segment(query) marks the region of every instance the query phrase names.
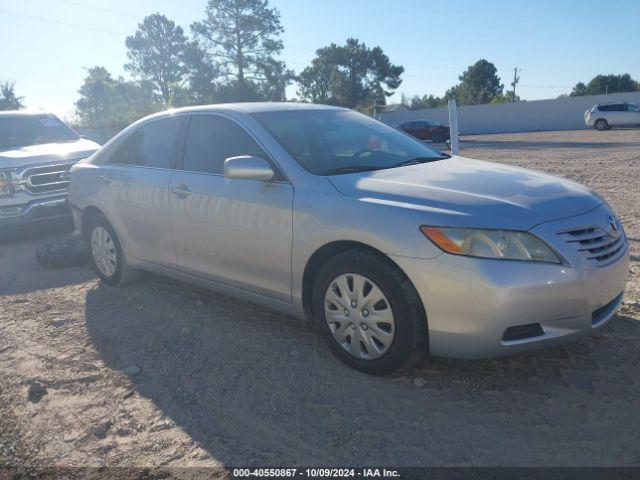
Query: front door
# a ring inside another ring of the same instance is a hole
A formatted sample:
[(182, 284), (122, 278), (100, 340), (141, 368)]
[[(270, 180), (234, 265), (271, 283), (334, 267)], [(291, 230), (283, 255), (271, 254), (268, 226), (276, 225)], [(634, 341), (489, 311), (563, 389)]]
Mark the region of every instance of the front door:
[(235, 287), (287, 302), (291, 302), (291, 262), (293, 186), (280, 177), (268, 182), (248, 180), (230, 180), (223, 176), (223, 165), (226, 158), (241, 155), (255, 155), (269, 160), (269, 157), (245, 129), (232, 120), (218, 114), (195, 114), (189, 119), (183, 152), (182, 170), (174, 172), (170, 187), (170, 203), (178, 267), (184, 271)]

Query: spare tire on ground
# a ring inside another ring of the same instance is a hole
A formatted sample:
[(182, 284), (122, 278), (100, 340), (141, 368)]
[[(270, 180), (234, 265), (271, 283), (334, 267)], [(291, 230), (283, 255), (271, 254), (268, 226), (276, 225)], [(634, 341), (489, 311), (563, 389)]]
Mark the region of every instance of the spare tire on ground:
[(39, 263), (47, 268), (63, 268), (79, 266), (89, 261), (90, 257), (90, 252), (85, 242), (79, 234), (75, 234), (71, 237), (40, 246), (36, 251), (36, 258)]

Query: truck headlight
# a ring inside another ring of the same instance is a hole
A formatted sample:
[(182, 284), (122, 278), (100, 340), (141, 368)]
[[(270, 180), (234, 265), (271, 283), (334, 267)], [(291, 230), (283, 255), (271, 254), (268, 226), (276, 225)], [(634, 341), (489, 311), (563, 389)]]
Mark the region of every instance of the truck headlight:
[(11, 177), (11, 171), (4, 171), (0, 170), (0, 197), (12, 196), (13, 192), (13, 187)]
[(558, 255), (540, 239), (532, 234), (526, 232), (503, 230), (458, 228), (444, 228), (428, 226), (423, 226), (419, 228), (423, 234), (437, 246), (445, 252), (458, 255), (496, 259), (519, 260), (555, 263), (563, 263)]

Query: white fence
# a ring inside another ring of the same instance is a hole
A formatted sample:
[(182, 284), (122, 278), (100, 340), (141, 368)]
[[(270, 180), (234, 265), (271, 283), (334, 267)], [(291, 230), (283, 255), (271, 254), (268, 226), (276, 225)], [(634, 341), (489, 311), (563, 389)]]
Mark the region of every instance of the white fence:
[[(515, 102), (516, 103), (492, 104), (458, 107), (458, 126), (461, 134), (475, 134), (544, 131), (585, 129), (584, 112), (595, 104), (609, 102), (629, 102), (640, 103), (640, 92), (630, 92), (605, 95), (574, 97), (559, 99)], [(448, 108), (443, 108), (383, 113), (377, 116), (382, 121), (391, 125), (396, 125), (410, 120), (429, 119), (435, 120), (444, 124), (448, 124)]]

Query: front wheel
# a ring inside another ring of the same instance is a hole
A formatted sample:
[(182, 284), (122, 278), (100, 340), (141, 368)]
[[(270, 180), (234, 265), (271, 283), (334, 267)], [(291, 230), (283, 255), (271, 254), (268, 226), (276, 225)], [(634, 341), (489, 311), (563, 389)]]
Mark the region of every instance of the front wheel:
[(92, 264), (95, 270), (102, 280), (106, 283), (113, 286), (122, 285), (135, 279), (138, 275), (137, 271), (128, 266), (123, 254), (120, 242), (113, 228), (104, 216), (97, 216), (91, 222), (88, 232), (88, 241), (90, 248)]
[(426, 316), (415, 288), (402, 272), (387, 259), (380, 255), (366, 251), (351, 250), (337, 255), (328, 261), (320, 270), (315, 282), (313, 295), (314, 307), (314, 320), (324, 340), (335, 355), (346, 364), (365, 373), (376, 375), (385, 375), (404, 369), (419, 359), (426, 350), (427, 336)]
[(609, 127), (607, 120), (603, 119), (598, 119), (594, 124), (595, 128), (600, 131), (607, 130)]

